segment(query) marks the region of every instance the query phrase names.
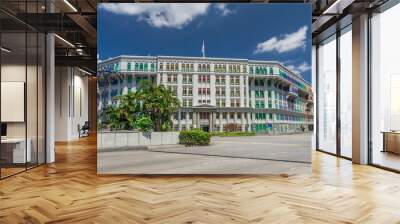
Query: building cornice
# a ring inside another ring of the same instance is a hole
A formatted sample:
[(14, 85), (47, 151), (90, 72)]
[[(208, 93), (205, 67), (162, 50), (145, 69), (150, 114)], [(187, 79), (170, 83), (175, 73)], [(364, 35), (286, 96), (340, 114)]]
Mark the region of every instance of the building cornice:
[(125, 59), (148, 60), (156, 60), (157, 62), (161, 60), (184, 60), (191, 61), (191, 60), (199, 62), (223, 62), (230, 63), (228, 62), (245, 63), (248, 65), (273, 65), (277, 66), (281, 69), (308, 85), (311, 86), (311, 83), (306, 80), (298, 74), (295, 73), (287, 68), (281, 63), (278, 61), (273, 61), (253, 60), (238, 58), (228, 58), (206, 57), (198, 57), (188, 56), (190, 57), (182, 56), (168, 56), (164, 55), (152, 56), (147, 56), (125, 55), (118, 56), (101, 61), (98, 64), (100, 65)]

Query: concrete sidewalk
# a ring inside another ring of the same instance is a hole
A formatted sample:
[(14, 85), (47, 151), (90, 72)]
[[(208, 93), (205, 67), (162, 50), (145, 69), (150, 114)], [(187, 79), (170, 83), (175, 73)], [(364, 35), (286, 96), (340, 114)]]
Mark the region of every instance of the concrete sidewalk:
[(146, 150), (133, 150), (127, 151), (105, 152), (98, 153), (98, 173), (111, 174), (284, 174), (306, 173), (311, 171), (311, 135), (290, 135), (288, 136), (267, 136), (233, 137), (213, 138), (211, 146), (202, 147), (191, 147), (173, 146), (151, 147)]

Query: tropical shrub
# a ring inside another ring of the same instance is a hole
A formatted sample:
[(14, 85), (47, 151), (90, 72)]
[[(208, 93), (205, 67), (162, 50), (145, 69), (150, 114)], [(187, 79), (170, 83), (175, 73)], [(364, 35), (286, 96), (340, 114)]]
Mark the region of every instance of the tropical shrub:
[(113, 130), (131, 130), (135, 129), (144, 130), (165, 131), (170, 129), (172, 125), (171, 117), (180, 108), (180, 103), (177, 97), (169, 90), (162, 85), (158, 86), (148, 81), (142, 81), (140, 84), (140, 88), (135, 92), (130, 92), (126, 94), (118, 96), (114, 98), (117, 102), (117, 103), (106, 108), (106, 123), (109, 124), (109, 128)]
[(110, 105), (106, 110), (107, 117), (111, 130), (131, 130), (135, 128), (135, 121), (138, 116), (136, 115), (139, 109), (139, 103), (137, 99), (136, 93), (130, 93), (128, 94), (118, 96), (114, 98), (119, 102), (115, 105)]
[(209, 145), (210, 143), (211, 134), (207, 132), (203, 131), (199, 129), (192, 129), (194, 130), (185, 131), (181, 131), (179, 136), (179, 140), (180, 144), (184, 144), (186, 146), (200, 146)]
[(153, 122), (155, 132), (156, 131), (166, 131), (170, 129), (172, 125), (171, 117), (177, 112), (180, 106), (180, 103), (178, 99), (172, 92), (172, 91), (166, 88), (162, 85), (158, 86), (147, 81), (141, 82), (141, 87), (138, 91), (139, 98), (142, 103), (142, 112), (150, 117)]
[(147, 132), (151, 131), (153, 127), (153, 123), (149, 116), (143, 116), (139, 118), (135, 121), (135, 128), (142, 132)]

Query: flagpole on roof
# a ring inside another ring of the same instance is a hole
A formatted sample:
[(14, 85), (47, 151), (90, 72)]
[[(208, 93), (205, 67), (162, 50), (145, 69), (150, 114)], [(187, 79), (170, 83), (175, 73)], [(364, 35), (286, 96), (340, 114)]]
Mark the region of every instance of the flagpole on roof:
[(205, 48), (204, 39), (202, 45), (202, 50), (203, 58), (205, 58)]

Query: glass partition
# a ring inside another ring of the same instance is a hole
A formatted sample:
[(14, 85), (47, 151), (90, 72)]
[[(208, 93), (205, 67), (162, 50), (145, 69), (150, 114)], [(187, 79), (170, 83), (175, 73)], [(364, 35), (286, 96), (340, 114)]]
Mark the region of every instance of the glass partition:
[(340, 123), (340, 144), (340, 155), (348, 158), (352, 158), (352, 31), (351, 25), (341, 31), (340, 42), (340, 50), (339, 48), (340, 56)]
[(30, 162), (29, 158), (30, 154), (26, 150), (27, 145), (26, 138), (25, 96), (26, 86), (26, 55), (26, 32), (3, 33), (1, 35), (1, 48), (2, 46), (1, 57), (1, 104), (0, 108), (1, 112), (1, 124), (2, 128), (1, 145), (1, 154), (2, 168), (1, 173), (2, 177), (8, 176), (22, 171), (26, 169), (26, 161)]
[(37, 92), (38, 90), (37, 86), (38, 82), (38, 69), (37, 65), (38, 57), (37, 52), (38, 33), (27, 31), (27, 51), (26, 78), (26, 103), (27, 125), (27, 149), (29, 153), (30, 159), (27, 164), (28, 169), (29, 168), (37, 165), (37, 151), (38, 141), (37, 136), (38, 128), (38, 115), (37, 100), (38, 96)]
[(373, 164), (396, 170), (400, 170), (400, 102), (399, 98), (400, 94), (400, 72), (398, 52), (400, 52), (400, 35), (398, 23), (400, 20), (400, 3), (383, 12), (375, 15), (371, 19), (372, 39), (371, 48), (371, 64), (372, 68), (371, 75), (371, 112), (370, 116), (371, 124), (371, 134), (372, 146), (371, 161)]
[[(1, 91), (0, 104), (1, 137), (0, 152), (0, 178), (4, 178), (11, 175), (21, 172), (45, 162), (45, 71), (44, 67), (45, 63), (45, 35), (24, 23), (7, 14), (0, 12), (0, 45), (1, 49), (0, 66), (0, 87)], [(13, 9), (20, 13), (28, 12), (33, 14), (43, 9), (39, 0), (34, 2), (18, 2), (18, 4), (13, 4), (9, 2), (0, 2), (0, 7), (5, 6), (9, 9)]]
[(318, 106), (317, 110), (318, 116), (318, 149), (324, 151), (331, 153), (336, 153), (336, 83), (336, 36), (334, 35), (319, 45), (318, 52), (318, 62)]
[(37, 78), (37, 162), (39, 165), (45, 163), (46, 155), (45, 147), (46, 149), (45, 140), (45, 127), (46, 121), (45, 103), (46, 95), (45, 97), (46, 92), (45, 90), (46, 86), (45, 82), (46, 80), (45, 76), (46, 54), (45, 48), (46, 42), (45, 34), (41, 33), (38, 33), (38, 41), (37, 45), (38, 49)]

